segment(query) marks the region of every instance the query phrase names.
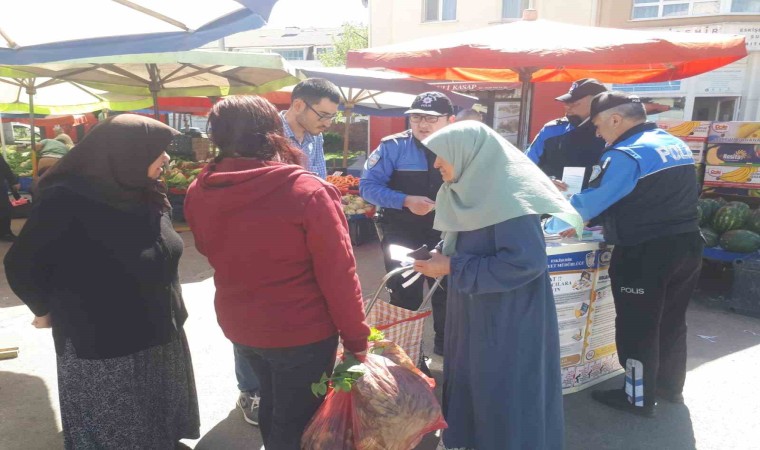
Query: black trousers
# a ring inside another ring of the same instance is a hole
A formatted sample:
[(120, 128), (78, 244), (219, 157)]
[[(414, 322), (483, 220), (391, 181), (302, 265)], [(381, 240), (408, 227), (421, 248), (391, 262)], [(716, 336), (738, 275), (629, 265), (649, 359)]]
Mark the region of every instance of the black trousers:
[(697, 284), (701, 267), (703, 244), (700, 232), (690, 232), (651, 240), (634, 246), (614, 246), (610, 269), (610, 274), (616, 309), (616, 340), (620, 364), (625, 368), (627, 364), (635, 366), (637, 374), (634, 378), (631, 369), (626, 372), (627, 382), (639, 386), (633, 400), (639, 402), (639, 406), (652, 407), (655, 403), (655, 393), (658, 388), (674, 393), (682, 393), (686, 372), (686, 337), (687, 327), (685, 316), (688, 304)]
[(300, 441), (306, 426), (324, 400), (322, 397), (318, 398), (311, 392), (311, 384), (319, 381), (324, 372), (330, 377), (335, 363), (338, 337), (334, 336), (325, 340), (304, 346), (281, 348), (257, 348), (234, 344), (236, 351), (249, 362), (260, 382), (260, 394), (259, 425), (266, 450), (301, 450)]
[[(425, 228), (384, 223), (376, 223), (381, 241), (381, 246), (383, 251), (385, 268), (387, 272), (400, 267), (400, 262), (390, 259), (389, 246), (393, 244), (404, 246), (413, 250), (426, 244), (431, 251), (440, 241), (440, 232), (429, 227)], [(390, 279), (387, 285), (391, 299), (391, 304), (410, 310), (417, 310), (421, 305), (423, 298), (423, 289), (426, 281), (430, 288), (436, 280), (422, 276), (411, 285), (405, 288), (401, 285), (407, 280), (400, 276)], [(436, 345), (443, 347), (446, 310), (446, 278), (432, 296), (432, 305)]]
[(8, 186), (4, 181), (0, 181), (0, 236), (8, 235), (12, 233), (11, 229), (12, 205), (8, 196)]

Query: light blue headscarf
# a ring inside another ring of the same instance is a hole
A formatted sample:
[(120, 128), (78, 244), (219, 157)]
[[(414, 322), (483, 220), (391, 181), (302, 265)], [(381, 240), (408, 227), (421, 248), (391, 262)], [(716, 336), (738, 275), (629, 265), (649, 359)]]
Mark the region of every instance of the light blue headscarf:
[(449, 255), (454, 254), (458, 232), (476, 230), (500, 223), (513, 218), (534, 214), (550, 214), (572, 225), (580, 236), (583, 230), (583, 219), (543, 172), (519, 150), (490, 128), (477, 121), (461, 121), (448, 126), (436, 132), (422, 142), (430, 150), (454, 166), (456, 180), (443, 184), (437, 194), (434, 228), (443, 232), (444, 243), (443, 254)]

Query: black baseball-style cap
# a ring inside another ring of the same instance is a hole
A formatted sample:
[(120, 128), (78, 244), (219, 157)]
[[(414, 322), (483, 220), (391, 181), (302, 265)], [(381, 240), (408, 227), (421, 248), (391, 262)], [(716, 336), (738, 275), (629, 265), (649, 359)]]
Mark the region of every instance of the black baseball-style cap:
[(437, 92), (426, 92), (417, 96), (411, 105), (411, 109), (407, 110), (404, 114), (421, 114), (437, 116), (452, 115), (454, 114), (453, 106), (449, 98), (444, 94)]
[(590, 107), (590, 120), (600, 113), (607, 110), (621, 105), (635, 103), (641, 105), (642, 109), (644, 106), (639, 96), (614, 91), (612, 92), (605, 92), (597, 95), (592, 99)]
[(590, 95), (596, 95), (607, 91), (606, 87), (597, 80), (593, 78), (584, 78), (576, 81), (572, 84), (569, 91), (565, 94), (556, 98), (556, 100), (566, 103), (573, 102)]

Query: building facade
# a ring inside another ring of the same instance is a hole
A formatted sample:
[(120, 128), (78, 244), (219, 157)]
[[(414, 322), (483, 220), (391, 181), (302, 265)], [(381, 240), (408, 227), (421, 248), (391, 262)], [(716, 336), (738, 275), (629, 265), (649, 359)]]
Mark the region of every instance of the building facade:
[(618, 28), (658, 30), (691, 33), (720, 33), (745, 35), (749, 56), (735, 63), (699, 76), (667, 83), (654, 83), (642, 85), (612, 85), (614, 89), (632, 92), (670, 107), (668, 111), (661, 113), (662, 117), (690, 120), (722, 120), (760, 121), (760, 0), (600, 0), (594, 22), (598, 26)]
[(267, 27), (239, 33), (226, 37), (222, 40), (211, 43), (202, 48), (222, 49), (227, 51), (261, 53), (278, 53), (285, 59), (294, 63), (298, 66), (303, 66), (311, 64), (318, 65), (319, 54), (331, 51), (334, 47), (333, 42), (341, 36), (342, 28), (307, 28), (291, 27), (279, 29)]

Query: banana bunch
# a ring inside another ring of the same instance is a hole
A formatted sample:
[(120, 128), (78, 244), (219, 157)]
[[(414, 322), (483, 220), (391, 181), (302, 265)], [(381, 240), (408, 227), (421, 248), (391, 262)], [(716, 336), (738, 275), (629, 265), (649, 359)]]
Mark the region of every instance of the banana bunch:
[(675, 136), (690, 136), (693, 131), (699, 126), (699, 122), (693, 121), (685, 121), (675, 126), (667, 128), (666, 131)]
[(747, 139), (760, 138), (760, 122), (754, 122), (752, 123), (747, 123), (741, 125), (737, 133), (737, 137), (741, 139)]
[(738, 183), (743, 182), (749, 182), (758, 169), (757, 167), (742, 167), (722, 175), (718, 178), (722, 181)]

